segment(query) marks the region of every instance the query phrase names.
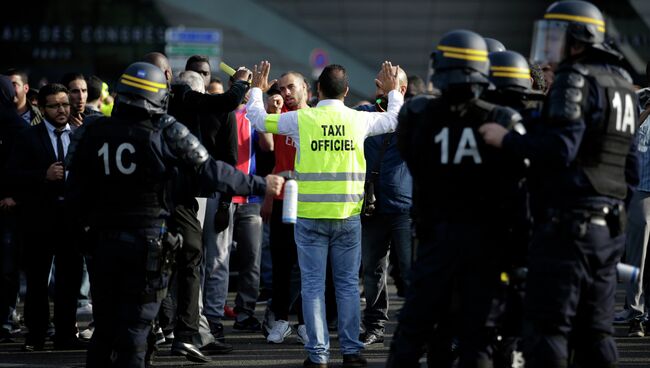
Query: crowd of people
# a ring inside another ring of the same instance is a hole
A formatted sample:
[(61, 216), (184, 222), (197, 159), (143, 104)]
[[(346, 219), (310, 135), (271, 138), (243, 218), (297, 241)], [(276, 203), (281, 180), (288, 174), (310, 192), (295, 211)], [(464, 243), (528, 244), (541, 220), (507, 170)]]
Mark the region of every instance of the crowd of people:
[[(418, 367), (424, 354), (430, 367), (614, 367), (618, 359), (611, 323), (628, 323), (630, 336), (645, 336), (648, 194), (648, 90), (636, 88), (621, 63), (622, 57), (605, 42), (605, 20), (599, 9), (586, 1), (570, 0), (552, 4), (536, 24), (530, 60), (497, 41), (463, 29), (445, 33), (431, 56), (433, 65), (426, 81), (385, 60), (380, 66), (371, 100), (349, 108), (344, 103), (349, 91), (347, 69), (335, 63), (324, 68), (315, 87), (298, 71), (284, 71), (270, 82), (271, 64), (265, 60), (251, 68), (239, 67), (225, 84), (213, 75), (209, 59), (198, 54), (188, 59), (184, 71), (173, 71), (165, 55), (152, 51), (133, 63), (114, 81), (113, 95), (98, 77), (69, 72), (58, 82), (30, 88), (27, 72), (10, 68), (0, 78), (0, 228), (1, 240), (0, 318), (3, 339), (13, 339), (26, 327), (23, 351), (43, 351), (50, 336), (55, 350), (87, 349), (87, 367), (149, 367), (162, 344), (171, 341), (170, 352), (201, 364), (234, 350), (224, 332), (223, 318), (234, 318), (234, 330), (262, 333), (270, 344), (284, 344), (293, 333), (306, 350), (303, 367), (327, 367), (330, 357), (329, 331), (337, 331), (344, 367), (366, 367), (363, 348), (384, 342), (389, 303), (387, 281), (390, 272), (404, 301), (387, 362), (387, 367)], [(625, 310), (614, 314), (616, 267), (621, 259), (640, 268), (641, 278), (628, 287)], [(297, 220), (283, 217), (285, 180), (297, 180)], [(228, 306), (231, 254), (237, 256), (236, 298)], [(93, 320), (86, 331), (77, 329), (78, 311), (91, 311)], [(22, 272), (25, 277), (24, 326), (17, 309)], [(256, 302), (269, 297), (263, 321), (255, 316)], [(50, 319), (50, 296), (55, 306)]]

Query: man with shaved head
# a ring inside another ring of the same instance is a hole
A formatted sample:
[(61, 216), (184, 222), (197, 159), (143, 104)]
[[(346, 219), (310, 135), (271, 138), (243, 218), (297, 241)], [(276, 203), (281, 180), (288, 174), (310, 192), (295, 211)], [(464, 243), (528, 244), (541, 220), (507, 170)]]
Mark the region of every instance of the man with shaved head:
[[(395, 133), (388, 133), (366, 138), (364, 145), (366, 164), (366, 211), (362, 212), (362, 261), (364, 276), (364, 288), (366, 299), (363, 321), (365, 332), (360, 337), (360, 341), (366, 346), (377, 343), (382, 343), (384, 339), (384, 327), (388, 319), (388, 298), (386, 284), (389, 251), (396, 254), (404, 286), (408, 288), (412, 249), (411, 238), (411, 222), (409, 212), (412, 202), (412, 178), (405, 163), (398, 152)], [(387, 92), (377, 76), (376, 80), (375, 103), (356, 107), (362, 111), (387, 111)], [(408, 87), (407, 74), (400, 68), (398, 73), (399, 85), (398, 90), (402, 95), (406, 94)], [(371, 198), (369, 186), (373, 187), (374, 198)], [(370, 201), (374, 206), (374, 212), (370, 207)]]

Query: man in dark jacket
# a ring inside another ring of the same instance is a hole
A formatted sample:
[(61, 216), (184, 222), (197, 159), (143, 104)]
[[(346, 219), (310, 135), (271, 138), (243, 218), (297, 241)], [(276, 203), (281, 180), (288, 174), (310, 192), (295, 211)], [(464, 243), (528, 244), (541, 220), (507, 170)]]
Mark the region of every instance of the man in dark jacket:
[[(384, 326), (388, 319), (388, 298), (386, 286), (389, 250), (397, 255), (402, 278), (406, 287), (408, 287), (408, 274), (410, 270), (412, 248), (410, 211), (412, 200), (412, 179), (406, 164), (402, 159), (396, 145), (397, 140), (394, 132), (366, 138), (364, 151), (367, 164), (366, 180), (368, 185), (372, 185), (374, 198), (370, 199), (370, 193), (366, 191), (366, 205), (374, 199), (374, 211), (364, 211), (362, 218), (362, 260), (364, 276), (364, 289), (366, 300), (363, 321), (365, 331), (360, 338), (365, 346), (383, 342)], [(387, 93), (377, 84), (376, 103), (372, 105), (362, 105), (356, 110), (369, 111), (386, 111)], [(405, 72), (400, 68), (399, 75), (399, 91), (404, 95), (407, 90), (408, 81)]]
[(14, 101), (16, 95), (10, 77), (0, 76), (0, 239), (4, 239), (0, 244), (0, 338), (8, 338), (19, 330), (19, 326), (14, 322), (12, 316), (15, 312), (16, 303), (19, 285), (19, 262), (15, 207), (16, 205), (5, 169), (7, 161), (17, 134), (21, 130), (27, 126), (24, 120), (18, 115)]
[(29, 125), (36, 125), (42, 122), (43, 118), (42, 114), (37, 107), (31, 104), (27, 96), (30, 90), (27, 73), (21, 70), (10, 68), (3, 74), (9, 77), (15, 90), (15, 96), (14, 100), (19, 116)]

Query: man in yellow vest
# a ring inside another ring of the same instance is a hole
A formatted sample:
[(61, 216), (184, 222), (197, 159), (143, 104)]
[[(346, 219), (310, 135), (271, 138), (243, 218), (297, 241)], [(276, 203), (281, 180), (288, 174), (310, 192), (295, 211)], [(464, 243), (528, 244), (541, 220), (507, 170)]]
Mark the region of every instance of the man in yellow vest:
[(394, 131), (397, 124), (397, 115), (404, 99), (399, 92), (398, 67), (393, 67), (390, 62), (384, 62), (377, 83), (388, 92), (388, 107), (385, 113), (359, 112), (346, 107), (343, 101), (349, 90), (346, 72), (341, 65), (328, 65), (318, 79), (319, 104), (314, 108), (292, 111), (281, 114), (266, 114), (261, 96), (273, 83), (267, 82), (271, 64), (264, 61), (255, 67), (247, 115), (254, 127), (260, 131), (290, 136), (298, 146), (295, 167), (298, 184), (298, 218), (295, 228), (295, 237), (301, 274), (303, 311), (308, 339), (305, 348), (309, 354), (303, 367), (326, 367), (329, 356), (329, 339), (325, 314), (324, 293), (327, 258), (330, 257), (337, 299), (339, 339), (343, 356), (343, 367), (362, 367), (368, 364), (360, 352), (364, 346), (359, 340), (360, 313), (358, 281), (361, 253), (361, 228), (359, 215), (362, 207), (366, 166), (364, 155), (364, 141), (366, 137)]

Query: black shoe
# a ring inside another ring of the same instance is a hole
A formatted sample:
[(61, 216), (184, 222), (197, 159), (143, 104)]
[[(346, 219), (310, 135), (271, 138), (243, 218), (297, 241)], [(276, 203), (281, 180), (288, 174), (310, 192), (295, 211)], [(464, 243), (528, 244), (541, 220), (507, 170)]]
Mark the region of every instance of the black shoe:
[(82, 341), (75, 337), (70, 339), (55, 339), (53, 347), (54, 350), (87, 350), (89, 345), (88, 341)]
[(222, 343), (225, 343), (224, 327), (222, 323), (220, 322), (209, 322), (210, 330), (211, 334), (212, 334), (216, 341), (218, 341)]
[(343, 363), (342, 367), (344, 368), (361, 367), (366, 367), (367, 365), (367, 360), (360, 354), (362, 353), (358, 353), (354, 354), (344, 354), (343, 357)]
[(233, 329), (237, 330), (246, 331), (256, 332), (261, 330), (261, 325), (259, 321), (254, 317), (250, 316), (248, 317), (242, 321), (236, 321), (234, 324)]
[(185, 343), (178, 341), (174, 341), (171, 347), (171, 354), (177, 356), (184, 356), (188, 360), (192, 362), (201, 363), (206, 363), (211, 361), (211, 358), (206, 356), (194, 345), (190, 343)]
[(383, 343), (384, 339), (383, 335), (381, 335), (373, 333), (363, 333), (360, 337), (360, 341), (366, 346), (378, 343)]
[(214, 342), (208, 344), (200, 348), (200, 349), (203, 353), (212, 355), (213, 354), (225, 354), (230, 352), (233, 350), (233, 346), (229, 344), (218, 341), (214, 341)]
[(308, 368), (327, 368), (327, 363), (316, 363), (312, 361), (311, 361), (309, 357), (308, 357), (304, 360), (303, 365), (303, 367)]
[(628, 335), (630, 337), (644, 337), (645, 335), (645, 327), (642, 320), (638, 319), (632, 319), (629, 326)]
[(44, 342), (27, 342), (22, 346), (21, 350), (25, 352), (43, 351), (45, 343)]
[(166, 341), (165, 335), (163, 331), (160, 327), (156, 327), (153, 332), (154, 338), (154, 344), (156, 345), (160, 345), (165, 343)]
[(264, 288), (260, 290), (260, 292), (257, 299), (257, 303), (266, 303), (272, 297), (272, 293), (271, 290)]

